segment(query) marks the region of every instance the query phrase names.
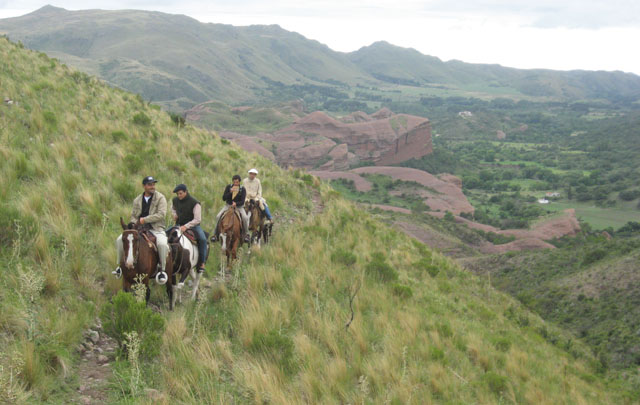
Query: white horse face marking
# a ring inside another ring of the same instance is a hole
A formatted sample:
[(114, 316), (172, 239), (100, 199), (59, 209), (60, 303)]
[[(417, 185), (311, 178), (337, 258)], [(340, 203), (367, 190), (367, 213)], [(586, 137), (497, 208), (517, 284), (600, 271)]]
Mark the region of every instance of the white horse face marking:
[(221, 248), (224, 252), (226, 249), (226, 233), (224, 233), (220, 235), (222, 240), (222, 246)]
[(128, 244), (127, 248), (125, 266), (131, 270), (134, 266), (133, 243), (134, 238), (133, 234), (128, 234), (130, 235), (127, 235)]

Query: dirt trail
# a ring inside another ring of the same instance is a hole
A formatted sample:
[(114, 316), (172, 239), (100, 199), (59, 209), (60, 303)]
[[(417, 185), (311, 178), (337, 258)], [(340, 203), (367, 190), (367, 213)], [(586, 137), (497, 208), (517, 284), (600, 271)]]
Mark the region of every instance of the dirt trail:
[(112, 374), (111, 363), (114, 359), (117, 346), (117, 342), (108, 336), (103, 332), (101, 322), (97, 319), (95, 323), (89, 330), (84, 332), (85, 341), (77, 347), (77, 351), (82, 355), (78, 368), (79, 386), (77, 390), (78, 394), (77, 399), (72, 403), (85, 404), (103, 404), (108, 402), (108, 380)]

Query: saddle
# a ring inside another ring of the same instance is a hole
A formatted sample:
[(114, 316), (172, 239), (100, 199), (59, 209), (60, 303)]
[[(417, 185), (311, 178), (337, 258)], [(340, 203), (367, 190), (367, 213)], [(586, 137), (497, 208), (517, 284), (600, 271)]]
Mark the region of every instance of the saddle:
[(198, 241), (196, 235), (194, 231), (190, 229), (187, 229), (183, 234), (192, 244), (196, 246), (198, 245)]
[(144, 225), (139, 225), (137, 228), (141, 236), (150, 244), (151, 244), (153, 249), (157, 252), (157, 244), (156, 237), (151, 231), (152, 227), (148, 224), (142, 224)]
[(153, 233), (148, 230), (142, 230), (140, 233), (145, 240), (152, 245), (153, 248), (156, 252), (157, 250), (156, 236)]
[[(242, 224), (242, 218), (238, 210), (240, 209), (238, 208), (236, 208), (233, 212), (240, 221)], [(221, 218), (221, 222), (231, 211), (230, 209), (226, 211)]]

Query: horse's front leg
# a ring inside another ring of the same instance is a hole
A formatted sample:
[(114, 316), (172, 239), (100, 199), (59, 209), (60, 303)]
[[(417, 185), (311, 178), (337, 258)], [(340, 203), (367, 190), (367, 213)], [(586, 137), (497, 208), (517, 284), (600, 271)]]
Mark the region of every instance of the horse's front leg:
[(148, 282), (149, 284), (148, 278), (146, 278), (145, 283), (144, 283), (146, 291), (145, 296), (145, 302), (147, 306), (150, 298), (150, 288)]
[(172, 281), (171, 278), (167, 284), (167, 292), (169, 300), (169, 309), (172, 311), (174, 308), (175, 303), (173, 287), (173, 280)]

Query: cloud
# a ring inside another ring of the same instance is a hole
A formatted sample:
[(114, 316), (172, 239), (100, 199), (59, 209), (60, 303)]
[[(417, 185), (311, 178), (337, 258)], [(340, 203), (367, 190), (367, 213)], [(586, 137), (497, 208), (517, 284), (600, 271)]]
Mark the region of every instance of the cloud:
[(424, 10), (446, 12), (453, 15), (471, 14), (478, 16), (483, 16), (489, 19), (507, 16), (522, 21), (527, 25), (539, 28), (570, 28), (597, 29), (613, 27), (636, 27), (640, 25), (640, 2), (633, 0), (611, 0), (607, 1), (595, 0), (495, 0), (460, 0), (453, 2), (442, 0), (435, 0), (425, 4)]

